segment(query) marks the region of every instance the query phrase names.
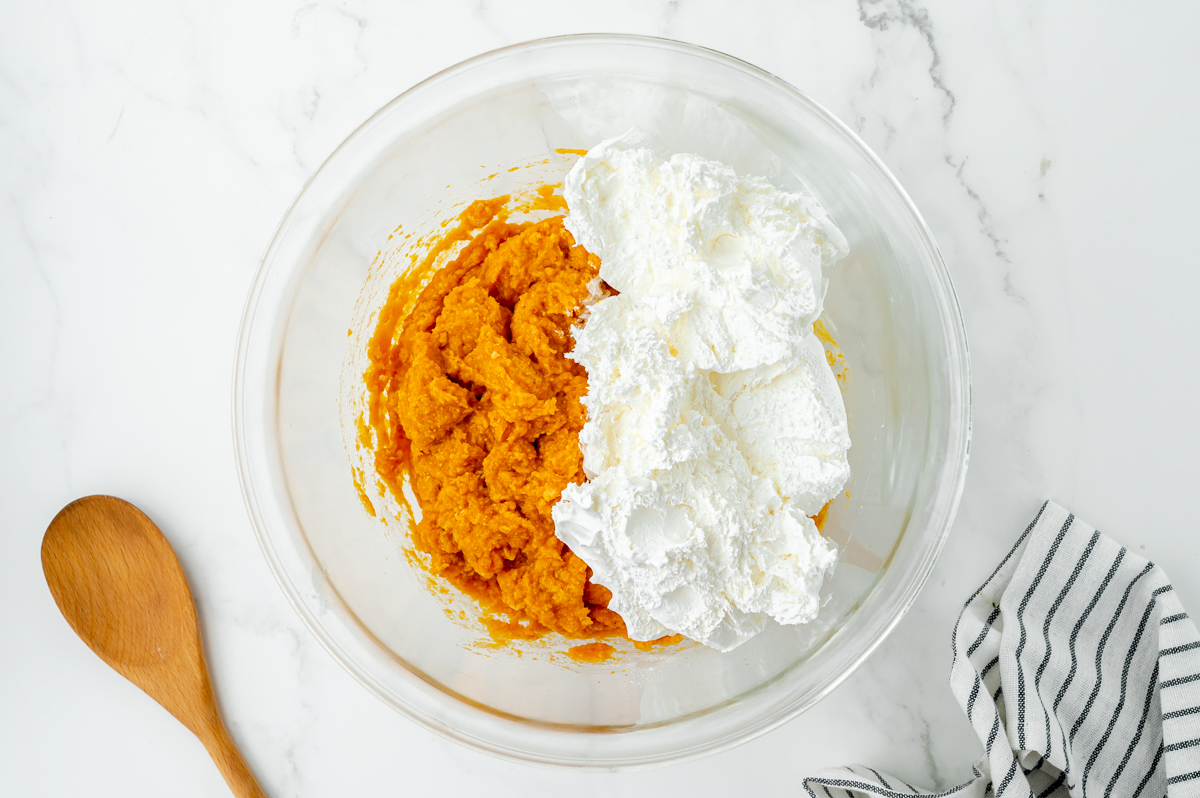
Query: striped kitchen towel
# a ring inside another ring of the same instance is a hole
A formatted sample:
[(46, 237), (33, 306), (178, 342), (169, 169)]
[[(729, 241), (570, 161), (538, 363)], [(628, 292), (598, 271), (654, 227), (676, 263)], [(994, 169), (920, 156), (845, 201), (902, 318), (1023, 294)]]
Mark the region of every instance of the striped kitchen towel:
[(832, 768), (803, 781), (809, 796), (994, 796), (1122, 798), (1200, 796), (1200, 638), (1162, 569), (1127, 550), (1053, 503), (1047, 502), (996, 570), (965, 606), (953, 633), (952, 690), (985, 749), (970, 781), (946, 791), (928, 792), (864, 766)]

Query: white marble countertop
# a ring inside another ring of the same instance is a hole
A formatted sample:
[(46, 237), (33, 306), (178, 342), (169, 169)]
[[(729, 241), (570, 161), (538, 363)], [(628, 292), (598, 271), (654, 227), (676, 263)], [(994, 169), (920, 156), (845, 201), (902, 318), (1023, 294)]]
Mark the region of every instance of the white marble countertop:
[[(980, 749), (947, 687), (950, 631), (959, 609), (1047, 496), (1166, 568), (1186, 605), (1200, 611), (1200, 537), (1188, 499), (1200, 484), (1199, 272), (1193, 231), (1200, 214), (1200, 50), (1194, 42), (1200, 7), (1191, 3), (1013, 3), (689, 0), (588, 2), (369, 0), (252, 3), (167, 1), (136, 3), (5, 3), (0, 11), (0, 613), (0, 793), (16, 796), (222, 795), (224, 786), (199, 744), (178, 723), (89, 652), (61, 619), (43, 580), (37, 551), (46, 525), (60, 507), (80, 495), (112, 492), (138, 504), (165, 529), (192, 580), (216, 688), (229, 726), (271, 795), (655, 795), (659, 793), (801, 795), (798, 776), (831, 764), (862, 761), (928, 787), (964, 779)], [(501, 762), (433, 736), (374, 699), (324, 652), (290, 609), (257, 548), (237, 484), (230, 428), (231, 361), (244, 297), (274, 226), (306, 178), (351, 130), (394, 95), (437, 70), (496, 46), (548, 35), (599, 30), (663, 35), (713, 47), (751, 61), (805, 90), (858, 131), (908, 189), (938, 238), (958, 292), (973, 354), (974, 436), (966, 490), (949, 545), (916, 606), (869, 662), (812, 711), (761, 739), (698, 762), (637, 773), (562, 773)]]

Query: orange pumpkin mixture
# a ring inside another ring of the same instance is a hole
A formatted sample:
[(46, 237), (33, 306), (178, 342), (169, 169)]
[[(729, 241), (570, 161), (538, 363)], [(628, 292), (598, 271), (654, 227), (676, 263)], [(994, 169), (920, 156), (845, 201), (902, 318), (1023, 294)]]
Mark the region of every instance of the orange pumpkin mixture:
[(567, 654), (570, 658), (578, 662), (597, 663), (606, 662), (617, 650), (611, 645), (600, 642), (594, 642), (569, 648)]
[[(564, 355), (573, 345), (571, 330), (599, 268), (599, 259), (576, 244), (558, 216), (535, 223), (509, 224), (504, 197), (473, 203), (420, 266), (393, 285), (369, 346), (369, 420), (376, 434), (375, 468), (401, 503), (403, 475), (408, 474), (423, 517), (412, 530), (413, 546), (428, 555), (430, 569), (493, 610), (525, 623), (514, 636), (551, 631), (575, 638), (625, 634), (623, 619), (606, 608), (610, 591), (589, 581), (590, 569), (555, 537), (551, 509), (567, 484), (584, 482), (578, 435), (587, 417), (580, 399), (588, 390), (585, 370)], [(461, 240), (469, 242), (452, 262), (433, 272), (435, 256)]]

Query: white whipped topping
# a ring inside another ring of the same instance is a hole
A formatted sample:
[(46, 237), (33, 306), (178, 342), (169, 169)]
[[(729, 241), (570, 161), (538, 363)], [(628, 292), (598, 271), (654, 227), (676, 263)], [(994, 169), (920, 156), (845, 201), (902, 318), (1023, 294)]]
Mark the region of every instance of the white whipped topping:
[(842, 397), (811, 324), (820, 314), (826, 284), (822, 269), (847, 254), (847, 242), (812, 195), (782, 192), (760, 177), (738, 177), (730, 166), (681, 153), (664, 162), (645, 149), (621, 149), (617, 138), (603, 143), (580, 160), (565, 179), (566, 225), (578, 242), (601, 258), (600, 278), (621, 293), (597, 300), (576, 335), (573, 357), (589, 371), (588, 420), (580, 436), (588, 482), (567, 487), (553, 511), (557, 535), (593, 569), (592, 580), (613, 591), (610, 607), (624, 618), (631, 638), (645, 641), (676, 632), (726, 652), (761, 631), (770, 617), (783, 624), (805, 623), (817, 616), (822, 579), (836, 562), (836, 551), (808, 518), (839, 492), (849, 474), (846, 453), (850, 443)]

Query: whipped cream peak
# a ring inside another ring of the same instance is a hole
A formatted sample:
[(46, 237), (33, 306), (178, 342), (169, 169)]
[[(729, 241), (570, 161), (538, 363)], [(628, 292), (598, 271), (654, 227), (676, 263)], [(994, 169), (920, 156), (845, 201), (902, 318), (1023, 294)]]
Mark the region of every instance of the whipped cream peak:
[(571, 357), (588, 369), (587, 420), (580, 437), (587, 483), (568, 486), (553, 510), (557, 536), (593, 569), (592, 580), (613, 592), (609, 607), (621, 615), (633, 640), (647, 640), (676, 632), (726, 652), (762, 630), (770, 618), (785, 625), (811, 621), (819, 611), (821, 583), (836, 561), (836, 552), (810, 519), (839, 491), (849, 475), (846, 453), (850, 443), (841, 394), (811, 325), (821, 313), (826, 283), (823, 271), (848, 251), (847, 242), (812, 195), (781, 191), (759, 177), (739, 177), (730, 166), (685, 153), (659, 160), (649, 149), (623, 149), (620, 139), (604, 142), (579, 160), (563, 184), (569, 212), (564, 224), (581, 244), (601, 258), (600, 278), (620, 293), (590, 302)]
[(820, 314), (826, 283), (821, 269), (848, 253), (847, 241), (812, 196), (779, 191), (762, 177), (738, 177), (730, 166), (689, 154), (677, 154), (659, 161), (649, 149), (620, 149), (621, 138), (604, 142), (582, 157), (565, 179), (564, 190), (570, 212), (564, 222), (579, 243), (601, 256), (601, 278), (618, 291), (633, 293), (653, 308), (660, 323), (668, 328), (681, 356), (703, 369), (728, 372), (780, 361), (805, 334)]

